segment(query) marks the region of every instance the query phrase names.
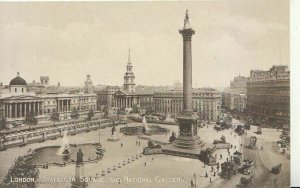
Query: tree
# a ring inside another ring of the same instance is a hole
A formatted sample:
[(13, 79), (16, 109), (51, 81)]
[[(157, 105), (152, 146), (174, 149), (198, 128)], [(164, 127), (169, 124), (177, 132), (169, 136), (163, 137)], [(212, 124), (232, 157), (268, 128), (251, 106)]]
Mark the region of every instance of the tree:
[(79, 119), (80, 114), (79, 113), (74, 107), (73, 109), (70, 116), (72, 120), (73, 119)]
[(103, 110), (104, 114), (103, 117), (106, 118), (108, 117), (109, 113), (109, 107), (106, 105)]
[(0, 118), (0, 130), (5, 129), (7, 124), (7, 121), (5, 117), (1, 117), (3, 118)]
[(25, 118), (24, 123), (28, 125), (35, 125), (39, 122), (38, 121), (35, 116), (33, 111), (27, 113)]
[(15, 161), (11, 168), (8, 171), (8, 172), (3, 179), (2, 184), (1, 182), (0, 187), (7, 188), (19, 187), (22, 188), (36, 188), (37, 186), (38, 181), (21, 182), (19, 181), (11, 181), (13, 177), (14, 178), (28, 178), (28, 179), (32, 178), (36, 181), (39, 177), (39, 169), (33, 164), (32, 160), (27, 160), (27, 158), (25, 157), (18, 157)]
[(137, 105), (133, 105), (132, 109), (132, 113), (139, 113), (138, 106)]
[(53, 121), (54, 125), (56, 123), (54, 122), (59, 122), (60, 120), (60, 116), (58, 112), (54, 111), (53, 110), (52, 116), (51, 114), (50, 120)]
[(221, 136), (221, 141), (224, 143), (226, 143), (226, 139), (224, 135)]
[(94, 115), (94, 113), (93, 109), (90, 109), (87, 115), (87, 119), (89, 122)]

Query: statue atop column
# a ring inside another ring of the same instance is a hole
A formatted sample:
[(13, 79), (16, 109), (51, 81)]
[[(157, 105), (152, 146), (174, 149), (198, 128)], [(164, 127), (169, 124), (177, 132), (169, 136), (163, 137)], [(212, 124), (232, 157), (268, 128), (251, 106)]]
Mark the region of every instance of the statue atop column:
[(83, 164), (83, 153), (81, 149), (79, 149), (79, 151), (77, 153), (77, 161), (76, 165), (80, 165)]
[(190, 29), (191, 27), (189, 21), (189, 17), (188, 10), (186, 10), (186, 13), (184, 21), (184, 28), (182, 29)]

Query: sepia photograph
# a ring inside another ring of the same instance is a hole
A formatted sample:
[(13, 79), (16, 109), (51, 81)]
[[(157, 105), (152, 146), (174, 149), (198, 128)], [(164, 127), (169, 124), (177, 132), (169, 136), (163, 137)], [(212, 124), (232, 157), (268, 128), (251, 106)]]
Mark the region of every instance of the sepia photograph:
[(7, 188), (213, 188), (225, 187), (287, 188), (292, 186), (291, 157), (295, 152), (291, 137), (291, 83), (292, 79), (291, 46), (291, 3), (286, 0), (226, 0), (206, 1), (155, 1), (25, 2), (0, 2), (0, 187)]

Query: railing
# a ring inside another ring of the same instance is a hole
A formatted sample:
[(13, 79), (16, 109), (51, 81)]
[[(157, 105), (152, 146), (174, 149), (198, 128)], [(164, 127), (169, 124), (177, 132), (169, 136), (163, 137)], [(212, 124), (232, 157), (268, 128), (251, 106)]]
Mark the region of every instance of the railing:
[(44, 141), (50, 139), (55, 139), (63, 136), (65, 129), (67, 132), (67, 134), (71, 135), (78, 133), (85, 132), (88, 130), (96, 130), (100, 128), (105, 127), (111, 123), (107, 120), (91, 120), (93, 121), (79, 122), (71, 123), (58, 126), (46, 129), (39, 131), (39, 130), (27, 132), (21, 133), (23, 134), (18, 134), (3, 136), (0, 139), (0, 151), (5, 149), (8, 148), (18, 146), (23, 146), (27, 144), (32, 143)]

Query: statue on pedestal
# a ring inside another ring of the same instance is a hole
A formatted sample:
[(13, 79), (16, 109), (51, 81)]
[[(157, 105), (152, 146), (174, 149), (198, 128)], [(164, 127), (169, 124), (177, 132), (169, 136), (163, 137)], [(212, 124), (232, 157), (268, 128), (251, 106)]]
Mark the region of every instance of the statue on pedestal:
[(81, 149), (79, 149), (79, 151), (77, 153), (77, 158), (75, 170), (75, 180), (76, 181), (72, 182), (72, 186), (70, 187), (75, 188), (84, 188), (88, 186), (88, 183), (84, 181), (81, 181), (82, 178), (85, 178), (84, 164), (83, 161), (83, 153)]
[(83, 153), (81, 149), (79, 149), (79, 151), (77, 153), (77, 158), (76, 165), (84, 164), (83, 163)]

